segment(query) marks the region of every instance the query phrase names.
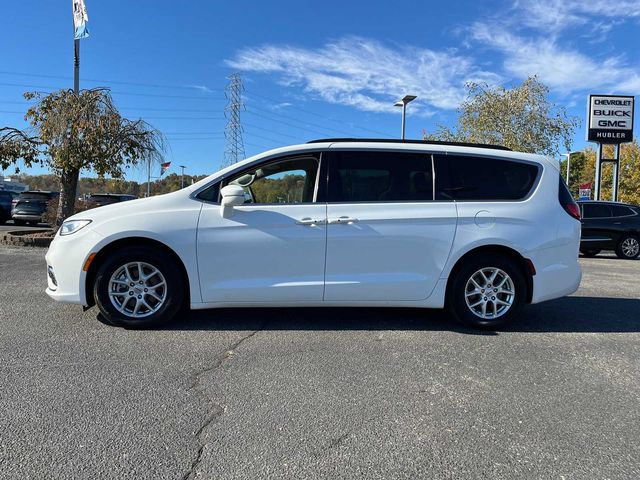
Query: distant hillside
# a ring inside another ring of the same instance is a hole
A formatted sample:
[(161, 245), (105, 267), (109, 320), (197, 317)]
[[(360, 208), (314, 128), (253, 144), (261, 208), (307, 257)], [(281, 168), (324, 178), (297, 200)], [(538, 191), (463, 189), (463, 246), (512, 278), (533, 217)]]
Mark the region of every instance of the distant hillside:
[[(78, 197), (86, 194), (101, 193), (118, 193), (129, 194), (141, 197), (145, 195), (147, 186), (146, 182), (140, 184), (134, 181), (81, 177), (79, 183)], [(59, 191), (59, 185), (57, 177), (50, 174), (43, 175), (12, 175), (11, 177), (22, 183), (28, 184), (30, 189), (47, 190)], [(181, 183), (181, 175), (173, 173), (162, 178), (151, 182), (151, 195), (157, 195), (172, 192), (180, 189)], [(205, 177), (205, 175), (192, 176), (186, 175), (184, 177), (185, 187)]]

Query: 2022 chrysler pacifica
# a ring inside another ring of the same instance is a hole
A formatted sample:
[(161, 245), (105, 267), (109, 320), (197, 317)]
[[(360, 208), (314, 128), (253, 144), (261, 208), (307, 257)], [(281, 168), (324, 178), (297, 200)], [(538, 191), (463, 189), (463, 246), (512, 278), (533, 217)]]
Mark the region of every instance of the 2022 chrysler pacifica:
[(578, 256), (580, 237), (579, 211), (559, 175), (557, 162), (542, 156), (514, 152), (498, 147), (404, 141), (330, 139), (268, 151), (225, 169), (183, 190), (160, 196), (130, 201), (79, 213), (63, 223), (46, 256), (48, 267), (48, 294), (55, 300), (88, 306), (96, 303), (106, 319), (116, 324), (133, 327), (151, 325), (172, 318), (184, 303), (192, 309), (263, 306), (400, 306), (438, 308), (447, 306), (456, 318), (472, 326), (490, 328), (513, 319), (526, 303), (535, 303), (570, 294), (578, 288), (581, 277)]

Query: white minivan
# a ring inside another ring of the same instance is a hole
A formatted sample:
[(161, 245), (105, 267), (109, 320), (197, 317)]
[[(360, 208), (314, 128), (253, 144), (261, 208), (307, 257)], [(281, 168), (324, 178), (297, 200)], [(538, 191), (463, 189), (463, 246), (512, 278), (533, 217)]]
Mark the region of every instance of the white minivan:
[(580, 239), (580, 214), (559, 173), (557, 161), (537, 155), (514, 152), (502, 147), (435, 142), (344, 139), (329, 139), (272, 150), (237, 163), (185, 189), (165, 195), (119, 203), (76, 214), (65, 221), (47, 252), (48, 294), (55, 300), (89, 306), (96, 304), (109, 323), (130, 327), (151, 326), (173, 318), (184, 304), (194, 310), (221, 307), (285, 307), (358, 306), (448, 308), (458, 320), (475, 327), (493, 328), (516, 318), (525, 304), (554, 299), (577, 291), (581, 277), (578, 255)]

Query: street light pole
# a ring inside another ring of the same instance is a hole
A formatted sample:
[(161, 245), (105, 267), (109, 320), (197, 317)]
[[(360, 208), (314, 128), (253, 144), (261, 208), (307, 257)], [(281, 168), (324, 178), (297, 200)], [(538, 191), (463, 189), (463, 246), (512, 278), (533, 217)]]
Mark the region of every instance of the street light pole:
[(181, 189), (185, 188), (184, 187), (184, 171), (186, 167), (187, 166), (181, 165), (178, 167), (181, 168)]
[(569, 188), (570, 185), (570, 161), (571, 155), (572, 155), (576, 153), (581, 153), (578, 151), (571, 151), (564, 154), (562, 155), (567, 157), (567, 162), (566, 179), (566, 183)]
[(404, 140), (405, 136), (406, 110), (407, 104), (416, 99), (417, 97), (413, 95), (406, 95), (400, 100), (395, 103), (393, 106), (402, 107), (402, 112), (401, 135), (401, 139)]

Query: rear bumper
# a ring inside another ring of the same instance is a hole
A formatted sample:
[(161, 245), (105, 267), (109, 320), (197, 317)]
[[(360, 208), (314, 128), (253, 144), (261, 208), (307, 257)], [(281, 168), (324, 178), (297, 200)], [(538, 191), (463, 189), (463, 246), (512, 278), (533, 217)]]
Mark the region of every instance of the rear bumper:
[(572, 294), (578, 289), (581, 281), (582, 273), (578, 258), (578, 244), (573, 242), (562, 246), (554, 247), (531, 252), (528, 256), (532, 261), (536, 269), (536, 273), (533, 277), (533, 287), (532, 304)]

